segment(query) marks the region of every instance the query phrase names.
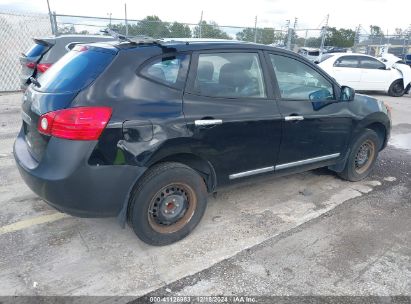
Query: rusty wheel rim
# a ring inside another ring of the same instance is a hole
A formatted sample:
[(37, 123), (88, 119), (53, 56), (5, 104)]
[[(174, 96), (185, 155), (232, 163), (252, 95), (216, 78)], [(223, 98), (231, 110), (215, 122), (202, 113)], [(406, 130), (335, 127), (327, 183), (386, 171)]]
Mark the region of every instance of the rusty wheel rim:
[(176, 232), (180, 230), (190, 221), (194, 214), (197, 207), (197, 198), (193, 189), (188, 185), (184, 183), (172, 183), (162, 188), (155, 194), (150, 202), (148, 213), (148, 220), (151, 227), (156, 231), (163, 234)]
[(375, 154), (376, 149), (375, 148), (375, 144), (370, 140), (366, 140), (359, 148), (357, 151), (355, 158), (354, 167), (355, 165), (355, 170), (358, 174), (362, 174), (367, 171), (370, 167), (373, 161)]

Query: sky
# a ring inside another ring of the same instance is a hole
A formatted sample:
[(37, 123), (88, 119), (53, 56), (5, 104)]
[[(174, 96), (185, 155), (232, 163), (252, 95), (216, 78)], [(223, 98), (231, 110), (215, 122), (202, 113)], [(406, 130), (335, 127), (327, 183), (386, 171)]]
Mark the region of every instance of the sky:
[[(327, 14), (329, 14), (329, 26), (355, 29), (360, 23), (365, 31), (363, 33), (369, 32), (369, 25), (377, 25), (381, 27), (384, 33), (393, 33), (396, 28), (408, 29), (411, 25), (410, 9), (411, 5), (410, 0), (398, 0), (394, 1), (382, 0), (346, 0), (342, 1), (322, 0), (313, 1), (299, 0), (254, 0), (250, 1), (218, 0), (205, 0), (201, 1), (189, 0), (154, 0), (144, 1), (130, 0), (126, 1), (90, 0), (50, 0), (51, 10), (59, 14), (85, 15), (106, 17), (111, 12), (113, 17), (124, 18), (124, 3), (127, 3), (128, 19), (141, 19), (148, 15), (157, 15), (164, 21), (176, 21), (188, 23), (198, 23), (203, 10), (203, 19), (208, 21), (212, 20), (221, 25), (253, 27), (256, 15), (259, 27), (272, 27), (279, 29), (285, 25), (287, 19), (294, 21), (294, 17), (298, 18), (297, 28), (318, 28), (324, 24)], [(47, 13), (47, 0), (0, 0), (0, 11), (15, 12), (24, 12)]]

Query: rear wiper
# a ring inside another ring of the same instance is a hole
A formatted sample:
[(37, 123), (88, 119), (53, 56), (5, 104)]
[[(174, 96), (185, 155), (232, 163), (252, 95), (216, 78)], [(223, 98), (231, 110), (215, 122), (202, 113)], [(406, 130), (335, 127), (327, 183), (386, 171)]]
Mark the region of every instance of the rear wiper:
[(32, 76), (29, 78), (32, 84), (33, 83), (36, 87), (40, 88), (41, 86), (41, 85), (38, 81), (37, 79)]

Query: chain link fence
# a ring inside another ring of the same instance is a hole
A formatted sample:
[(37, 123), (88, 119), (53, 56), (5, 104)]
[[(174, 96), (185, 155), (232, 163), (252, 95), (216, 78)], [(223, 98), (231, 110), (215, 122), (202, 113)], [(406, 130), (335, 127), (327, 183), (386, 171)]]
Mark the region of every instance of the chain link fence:
[(359, 40), (354, 47), (354, 51), (362, 53), (367, 54), (374, 56), (377, 56), (386, 51), (399, 57), (402, 58), (404, 54), (411, 54), (411, 31), (401, 35), (387, 35), (381, 36), (363, 35), (359, 35)]
[(15, 91), (20, 90), (19, 78), (21, 69), (19, 61), (22, 52), (27, 51), (33, 44), (33, 37), (51, 36), (51, 29), (49, 16), (45, 14), (20, 14), (5, 12), (0, 12), (0, 39), (1, 43), (0, 48), (0, 92), (5, 91)]

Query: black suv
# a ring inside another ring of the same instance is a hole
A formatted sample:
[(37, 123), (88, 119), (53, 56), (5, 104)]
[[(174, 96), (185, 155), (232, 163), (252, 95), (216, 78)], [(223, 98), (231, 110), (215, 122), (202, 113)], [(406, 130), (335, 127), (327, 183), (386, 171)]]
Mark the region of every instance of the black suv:
[(391, 126), (389, 111), (382, 101), (356, 93), (350, 87), (342, 87), (320, 68), (297, 54), (268, 46), (234, 41), (164, 40), (160, 41), (102, 43), (77, 46), (41, 76), (36, 84), (31, 84), (24, 95), (22, 109), (23, 125), (14, 145), (14, 155), (21, 175), (31, 189), (58, 210), (81, 217), (103, 217), (118, 216), (123, 225), (127, 220), (142, 241), (155, 245), (165, 245), (181, 239), (189, 234), (199, 222), (205, 211), (208, 194), (225, 185), (251, 176), (272, 173), (282, 175), (326, 166), (347, 180), (357, 181), (367, 176), (375, 163), (378, 152), (386, 146)]

